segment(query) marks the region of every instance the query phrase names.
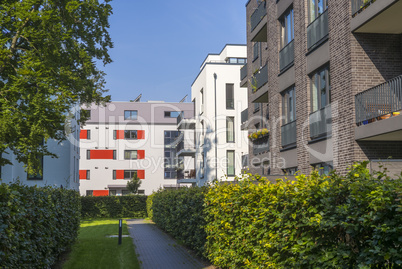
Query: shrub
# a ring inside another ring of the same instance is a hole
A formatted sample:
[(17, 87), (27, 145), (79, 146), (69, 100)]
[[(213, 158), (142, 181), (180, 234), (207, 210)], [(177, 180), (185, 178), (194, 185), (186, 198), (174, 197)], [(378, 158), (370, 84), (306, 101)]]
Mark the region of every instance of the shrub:
[(147, 214), (148, 218), (153, 219), (153, 208), (152, 210), (153, 203), (153, 199), (155, 195), (155, 193), (152, 194), (147, 197), (146, 206), (147, 210)]
[(82, 218), (88, 219), (89, 218), (144, 218), (147, 216), (146, 207), (146, 203), (147, 197), (143, 195), (130, 195), (126, 196), (97, 196), (99, 197), (85, 196), (81, 197), (82, 210), (81, 211)]
[(79, 227), (80, 217), (80, 204), (79, 195), (77, 191), (48, 187), (29, 187), (18, 184), (6, 184), (2, 183), (0, 186), (0, 259), (2, 268), (49, 268), (56, 260), (59, 255), (70, 247), (76, 239)]
[(197, 255), (202, 255), (204, 251), (204, 247), (206, 238), (206, 234), (204, 229), (205, 223), (205, 218), (203, 210), (204, 196), (208, 189), (204, 187), (194, 187), (192, 188), (181, 188), (177, 190), (163, 190), (153, 194), (152, 205), (153, 215), (152, 219), (160, 228), (164, 230), (186, 246), (195, 251)]
[(313, 172), (310, 176), (300, 175), (295, 182), (279, 180), (274, 184), (262, 179), (259, 185), (254, 184), (252, 175), (246, 176), (236, 185), (223, 184), (211, 187), (205, 198), (206, 230), (207, 235), (206, 254), (214, 264), (223, 268), (389, 268), (402, 266), (402, 235), (401, 179), (392, 180), (381, 173), (371, 176), (364, 165), (354, 165), (344, 178), (334, 173), (329, 176), (319, 176), (318, 172)]

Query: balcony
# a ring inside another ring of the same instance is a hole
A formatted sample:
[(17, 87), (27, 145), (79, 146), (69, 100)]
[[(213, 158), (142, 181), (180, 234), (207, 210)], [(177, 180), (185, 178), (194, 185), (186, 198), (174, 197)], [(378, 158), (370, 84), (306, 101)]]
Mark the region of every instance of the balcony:
[(190, 145), (189, 145), (183, 140), (179, 142), (176, 148), (176, 155), (179, 156), (194, 156), (196, 151), (195, 152), (195, 148)]
[(281, 144), (283, 148), (286, 148), (294, 146), (296, 143), (296, 120), (282, 126), (281, 127)]
[(267, 85), (268, 79), (268, 70), (267, 65), (266, 65), (261, 68), (251, 77), (252, 89), (252, 93), (253, 93), (251, 97), (253, 103), (267, 103), (268, 101), (268, 87), (264, 86)]
[(247, 74), (248, 76), (247, 64), (246, 64), (241, 68), (240, 73), (240, 87), (247, 87)]
[(262, 1), (257, 8), (253, 13), (251, 16), (250, 20), (251, 32), (251, 41), (254, 42), (266, 42), (267, 40), (267, 18), (266, 1)]
[(241, 113), (241, 130), (247, 130), (248, 128), (248, 108), (244, 110)]
[(178, 130), (185, 129), (195, 129), (195, 125), (196, 121), (194, 118), (187, 118), (184, 116), (184, 112), (181, 112), (177, 118), (177, 120)]
[(324, 12), (308, 25), (307, 30), (307, 43), (308, 51), (312, 49), (316, 46), (328, 36), (328, 9)]
[(327, 106), (314, 112), (309, 115), (310, 137), (312, 139), (316, 139), (322, 137), (328, 136), (332, 134), (332, 122), (331, 109), (331, 105)]
[[(178, 172), (177, 177), (178, 180), (187, 179), (195, 179), (196, 177), (196, 170), (194, 169), (188, 169), (190, 170), (186, 170)], [(182, 181), (181, 183), (183, 183)]]
[(253, 154), (256, 155), (264, 153), (269, 151), (269, 137), (267, 136), (256, 139), (252, 142), (253, 144)]
[(400, 115), (402, 112), (402, 74), (384, 83), (360, 93), (355, 96), (355, 114), (357, 127), (355, 131), (355, 136), (356, 140), (367, 140), (390, 141), (402, 141), (402, 118)]
[(399, 34), (402, 34), (402, 2), (397, 0), (351, 0), (352, 12), (351, 28), (352, 32), (367, 33)]
[(294, 60), (294, 40), (290, 41), (284, 48), (283, 47), (279, 53), (280, 63), (280, 70), (281, 72), (285, 69), (293, 64)]

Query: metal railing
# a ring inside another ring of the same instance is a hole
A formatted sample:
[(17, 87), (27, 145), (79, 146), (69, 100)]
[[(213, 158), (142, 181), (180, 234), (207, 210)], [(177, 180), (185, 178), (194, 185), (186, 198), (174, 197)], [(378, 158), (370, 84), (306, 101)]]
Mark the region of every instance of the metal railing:
[(248, 74), (247, 69), (247, 64), (245, 64), (240, 70), (240, 80), (242, 80), (247, 77), (247, 72)]
[(253, 85), (256, 89), (255, 91), (259, 89), (268, 82), (268, 71), (267, 64), (261, 68), (257, 73), (255, 73), (252, 79), (252, 83)]
[(259, 138), (253, 141), (253, 154), (256, 155), (261, 153), (268, 152), (269, 150), (269, 138), (268, 136), (264, 136), (266, 137)]
[(256, 28), (259, 23), (264, 17), (267, 14), (266, 9), (266, 1), (264, 1), (260, 3), (258, 7), (251, 16), (250, 20), (251, 27), (251, 31), (252, 31)]
[(374, 2), (376, 1), (374, 0), (351, 0), (352, 13), (352, 17), (354, 17), (360, 10)]
[(280, 72), (294, 62), (294, 40), (290, 41), (284, 48), (283, 47), (279, 53), (280, 63)]
[(328, 8), (326, 11), (319, 16), (312, 22), (308, 25), (307, 30), (307, 43), (308, 49), (310, 49), (322, 39), (328, 35)]
[(309, 117), (310, 134), (310, 138), (312, 139), (331, 134), (332, 132), (332, 122), (331, 109), (331, 105), (327, 105), (327, 106), (310, 114)]
[(241, 122), (242, 124), (248, 121), (248, 108), (244, 110), (241, 112)]
[(379, 85), (357, 94), (356, 93), (355, 100), (356, 125), (366, 124), (380, 117), (384, 117), (387, 115), (392, 116), (396, 112), (402, 110), (402, 75), (399, 76)]
[(281, 127), (281, 143), (282, 147), (285, 147), (293, 144), (296, 143), (296, 120), (282, 126)]

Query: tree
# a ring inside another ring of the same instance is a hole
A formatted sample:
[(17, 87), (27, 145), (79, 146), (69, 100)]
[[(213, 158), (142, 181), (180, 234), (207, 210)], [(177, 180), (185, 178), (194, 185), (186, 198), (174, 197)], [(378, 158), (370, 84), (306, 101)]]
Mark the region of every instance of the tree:
[(141, 181), (138, 177), (136, 173), (135, 172), (131, 180), (127, 182), (126, 188), (132, 193), (135, 194), (139, 193), (138, 192), (138, 190), (141, 185), (142, 182)]
[(103, 96), (105, 89), (104, 73), (96, 67), (96, 61), (101, 62), (105, 65), (111, 62), (108, 49), (113, 47), (107, 28), (109, 28), (108, 17), (113, 12), (108, 0), (104, 0), (101, 4), (96, 0), (7, 0), (0, 3), (1, 30), (0, 43), (0, 166), (9, 163), (4, 153), (8, 149), (15, 154), (17, 161), (24, 163), (28, 173), (34, 174), (40, 172), (39, 161), (41, 156), (56, 156), (48, 150), (45, 141), (52, 139), (62, 141), (67, 138), (64, 129), (69, 110), (76, 104), (93, 103), (99, 104), (110, 100), (110, 96)]

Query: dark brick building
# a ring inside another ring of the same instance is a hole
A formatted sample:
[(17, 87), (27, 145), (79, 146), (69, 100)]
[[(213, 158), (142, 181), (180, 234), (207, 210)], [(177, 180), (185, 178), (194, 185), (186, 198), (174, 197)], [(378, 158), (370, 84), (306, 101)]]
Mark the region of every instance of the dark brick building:
[(252, 133), (259, 129), (268, 128), (269, 136), (262, 135), (250, 142), (249, 159), (250, 172), (266, 175), (290, 174), (298, 170), (307, 174), (314, 168), (322, 167), (324, 171), (335, 169), (343, 173), (354, 161), (369, 160), (371, 169), (375, 169), (383, 162), (395, 172), (402, 169), (402, 107), (402, 0), (267, 0), (263, 1), (249, 0), (246, 5), (247, 13), (247, 42), (248, 62), (241, 72), (241, 87), (247, 87), (249, 99), (248, 111), (243, 113), (242, 126)]

